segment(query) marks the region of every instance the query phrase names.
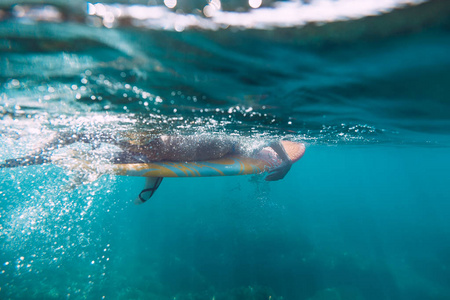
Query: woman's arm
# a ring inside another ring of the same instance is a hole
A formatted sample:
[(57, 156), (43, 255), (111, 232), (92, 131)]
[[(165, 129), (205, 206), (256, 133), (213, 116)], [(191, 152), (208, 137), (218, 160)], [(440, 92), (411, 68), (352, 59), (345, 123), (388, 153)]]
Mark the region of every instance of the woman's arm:
[(285, 176), (289, 171), (293, 163), (281, 142), (282, 141), (278, 141), (274, 142), (272, 142), (269, 146), (274, 150), (282, 161), (282, 163), (268, 174), (265, 179), (267, 181), (275, 181), (283, 179)]

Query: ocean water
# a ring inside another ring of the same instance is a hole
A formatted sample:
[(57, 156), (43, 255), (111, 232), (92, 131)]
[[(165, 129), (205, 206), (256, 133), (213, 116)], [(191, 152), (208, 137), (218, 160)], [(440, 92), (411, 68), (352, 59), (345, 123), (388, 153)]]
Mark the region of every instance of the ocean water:
[[(0, 299), (234, 299), (311, 300), (450, 299), (450, 3), (444, 0), (420, 1), (393, 0), (387, 1), (316, 0), (299, 2), (248, 1), (107, 1), (100, 3), (80, 1), (1, 1), (0, 6), (0, 161), (26, 155), (55, 132), (82, 131), (125, 135), (131, 132), (232, 135), (250, 143), (282, 138), (306, 143), (306, 153), (282, 181), (266, 182), (262, 176), (195, 178), (166, 178), (152, 199), (141, 206), (132, 203), (144, 185), (144, 178), (106, 175), (62, 163), (0, 169)], [(78, 144), (56, 150), (60, 155), (91, 150), (86, 145)], [(111, 150), (105, 144), (95, 150), (99, 157)]]

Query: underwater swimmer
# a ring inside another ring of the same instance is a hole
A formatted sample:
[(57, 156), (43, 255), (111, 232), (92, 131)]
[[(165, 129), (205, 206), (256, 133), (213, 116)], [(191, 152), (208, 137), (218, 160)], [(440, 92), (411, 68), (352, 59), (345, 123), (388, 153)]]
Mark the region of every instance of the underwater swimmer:
[[(108, 160), (112, 164), (129, 164), (159, 162), (164, 161), (180, 162), (203, 161), (219, 159), (231, 155), (237, 155), (250, 156), (244, 152), (242, 144), (239, 139), (228, 136), (219, 136), (210, 134), (192, 135), (157, 135), (141, 133), (128, 133), (121, 136), (104, 133), (56, 133), (54, 137), (40, 146), (30, 155), (14, 159), (10, 159), (1, 164), (0, 168), (7, 168), (48, 163), (52, 161), (52, 151), (61, 147), (78, 142), (88, 143), (95, 149), (103, 143), (114, 145), (121, 149)], [(275, 152), (281, 161), (277, 166), (270, 170), (266, 178), (267, 182), (283, 179), (293, 164), (303, 156), (305, 149), (304, 144), (282, 140), (268, 143), (253, 152), (258, 153), (263, 148), (269, 148)], [(158, 188), (162, 178), (148, 177), (146, 187), (139, 196), (141, 202), (148, 200)], [(144, 198), (143, 193), (151, 193)]]

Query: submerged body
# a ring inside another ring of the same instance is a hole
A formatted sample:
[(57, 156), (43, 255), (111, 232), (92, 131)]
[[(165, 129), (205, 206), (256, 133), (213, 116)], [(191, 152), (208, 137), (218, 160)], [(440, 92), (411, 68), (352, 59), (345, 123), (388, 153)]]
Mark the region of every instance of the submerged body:
[(239, 144), (237, 140), (226, 136), (212, 138), (208, 135), (189, 136), (177, 135), (179, 136), (162, 135), (152, 139), (149, 143), (143, 144), (132, 144), (129, 142), (119, 144), (126, 154), (122, 159), (133, 159), (133, 157), (142, 157), (149, 162), (166, 161), (202, 161), (220, 158), (230, 154), (239, 154), (240, 150)]

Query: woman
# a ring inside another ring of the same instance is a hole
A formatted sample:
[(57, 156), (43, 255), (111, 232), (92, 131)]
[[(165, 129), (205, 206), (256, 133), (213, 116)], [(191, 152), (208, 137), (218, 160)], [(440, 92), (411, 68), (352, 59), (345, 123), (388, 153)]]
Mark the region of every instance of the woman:
[[(158, 135), (142, 133), (128, 133), (121, 136), (103, 133), (58, 133), (49, 141), (38, 147), (36, 151), (30, 155), (14, 159), (6, 160), (4, 164), (0, 165), (0, 168), (7, 168), (48, 163), (50, 163), (53, 150), (78, 142), (91, 144), (94, 149), (105, 143), (117, 146), (121, 150), (113, 153), (108, 161), (112, 164), (123, 164), (144, 163), (164, 161), (186, 162), (193, 161), (203, 161), (219, 159), (231, 155), (255, 156), (245, 152), (240, 139), (224, 135), (203, 134), (195, 135)], [(274, 150), (281, 162), (278, 166), (270, 170), (265, 179), (269, 181), (281, 180), (288, 173), (293, 163), (303, 156), (305, 149), (304, 144), (286, 141), (275, 141), (258, 148), (254, 153), (260, 153), (261, 149), (269, 147)], [(148, 177), (146, 187), (140, 194), (137, 202), (143, 203), (152, 196), (162, 181), (162, 177)]]

